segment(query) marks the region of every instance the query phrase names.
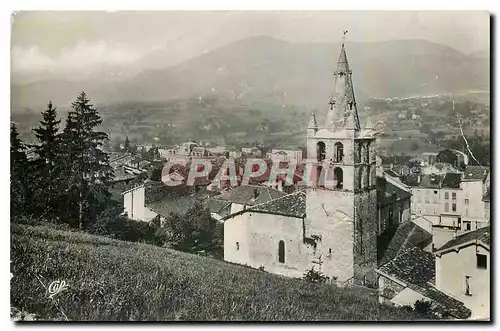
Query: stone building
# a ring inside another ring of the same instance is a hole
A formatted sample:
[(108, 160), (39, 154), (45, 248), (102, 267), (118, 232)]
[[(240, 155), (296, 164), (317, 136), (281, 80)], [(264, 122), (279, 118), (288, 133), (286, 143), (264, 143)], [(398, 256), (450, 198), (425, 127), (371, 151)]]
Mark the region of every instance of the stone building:
[(307, 131), (307, 158), (314, 161), (308, 175), (308, 184), (305, 189), (268, 202), (240, 211), (225, 218), (224, 227), (224, 260), (257, 268), (262, 267), (267, 271), (292, 277), (302, 277), (308, 270), (313, 269), (340, 283), (350, 282), (375, 284), (376, 279), (374, 271), (377, 261), (377, 203), (375, 145), (374, 130), (361, 129), (351, 76), (344, 44), (342, 44), (340, 55), (334, 75), (334, 89), (329, 102), (329, 110), (325, 127), (319, 128), (313, 113)]

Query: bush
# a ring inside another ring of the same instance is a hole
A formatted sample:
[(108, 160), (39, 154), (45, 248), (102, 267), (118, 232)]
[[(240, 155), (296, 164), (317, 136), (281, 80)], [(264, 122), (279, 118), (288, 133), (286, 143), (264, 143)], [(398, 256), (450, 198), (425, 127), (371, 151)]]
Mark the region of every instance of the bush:
[(309, 282), (316, 283), (325, 283), (328, 279), (328, 277), (324, 276), (321, 272), (310, 269), (304, 275), (303, 279), (304, 279)]

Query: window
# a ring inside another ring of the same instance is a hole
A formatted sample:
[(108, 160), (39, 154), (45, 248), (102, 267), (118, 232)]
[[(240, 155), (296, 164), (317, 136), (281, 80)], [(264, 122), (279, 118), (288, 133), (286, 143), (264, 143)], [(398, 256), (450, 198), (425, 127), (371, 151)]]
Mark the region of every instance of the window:
[(487, 269), (487, 256), (482, 254), (476, 254), (477, 260), (477, 268), (480, 269)]
[(465, 199), (465, 204), (469, 204), (469, 199)]
[(328, 253), (329, 254), (333, 253), (332, 252), (332, 249), (330, 247)]
[(324, 142), (318, 142), (317, 145), (317, 159), (320, 163), (321, 162), (325, 159), (326, 155), (326, 147)]
[(335, 179), (337, 183), (336, 186), (337, 189), (341, 189), (343, 186), (343, 170), (340, 168), (336, 167), (334, 170), (334, 181)]
[(449, 212), (449, 206), (448, 202), (445, 202), (445, 207), (444, 211), (447, 212)]
[(439, 192), (435, 190), (434, 193), (435, 194), (437, 194)]
[(343, 144), (339, 142), (338, 142), (334, 144), (335, 156), (335, 162), (342, 162), (343, 156)]
[(465, 276), (465, 295), (470, 296), (472, 295), (470, 287), (470, 278), (472, 277), (468, 276)]
[(445, 199), (449, 199), (449, 192), (445, 192)]
[(279, 243), (278, 256), (280, 264), (281, 263), (285, 263), (285, 244), (283, 240), (282, 239)]
[(239, 242), (236, 242), (236, 250), (238, 251), (240, 247)]
[(452, 194), (452, 199), (455, 200), (456, 200), (456, 194), (454, 191)]
[(471, 222), (464, 222), (466, 226), (466, 230), (471, 230)]
[(456, 209), (456, 203), (452, 203), (452, 212), (456, 212), (457, 207)]

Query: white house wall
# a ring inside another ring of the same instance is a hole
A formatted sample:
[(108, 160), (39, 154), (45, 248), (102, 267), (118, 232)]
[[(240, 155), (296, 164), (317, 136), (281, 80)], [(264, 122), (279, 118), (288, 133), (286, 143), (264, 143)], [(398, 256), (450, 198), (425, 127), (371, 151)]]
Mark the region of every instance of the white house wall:
[[(441, 257), (436, 256), (436, 287), (440, 290), (453, 296), (464, 303), (464, 305), (472, 311), (472, 318), (489, 317), (490, 275), (490, 265), (489, 251), (481, 246), (473, 245), (462, 248), (458, 252), (452, 251), (441, 255)], [(487, 256), (487, 269), (481, 269), (477, 268), (476, 254), (483, 254)], [(470, 276), (470, 288), (472, 296), (465, 295), (465, 276)]]

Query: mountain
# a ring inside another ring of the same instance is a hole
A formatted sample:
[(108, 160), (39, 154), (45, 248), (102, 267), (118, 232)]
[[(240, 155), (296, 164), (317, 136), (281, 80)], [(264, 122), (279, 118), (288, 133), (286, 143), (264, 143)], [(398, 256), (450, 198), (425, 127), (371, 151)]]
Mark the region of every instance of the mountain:
[[(244, 102), (267, 101), (277, 104), (289, 104), (309, 108), (325, 108), (332, 84), (332, 74), (339, 54), (340, 44), (304, 43), (292, 43), (263, 36), (258, 36), (234, 42), (171, 67), (152, 70), (145, 70), (134, 76), (118, 81), (108, 81), (104, 79), (85, 80), (80, 82), (56, 80), (11, 85), (11, 105), (13, 109), (28, 107), (41, 107), (50, 100), (57, 105), (66, 106), (82, 90), (86, 91), (95, 103), (129, 100), (146, 101), (156, 101), (197, 96), (220, 95)], [(389, 97), (475, 90), (489, 90), (489, 60), (464, 54), (450, 47), (423, 40), (395, 40), (375, 43), (347, 43), (347, 54), (353, 74), (356, 94), (360, 103), (368, 96)], [(148, 55), (158, 58), (168, 49)], [(148, 59), (146, 55), (137, 66), (144, 67)]]

